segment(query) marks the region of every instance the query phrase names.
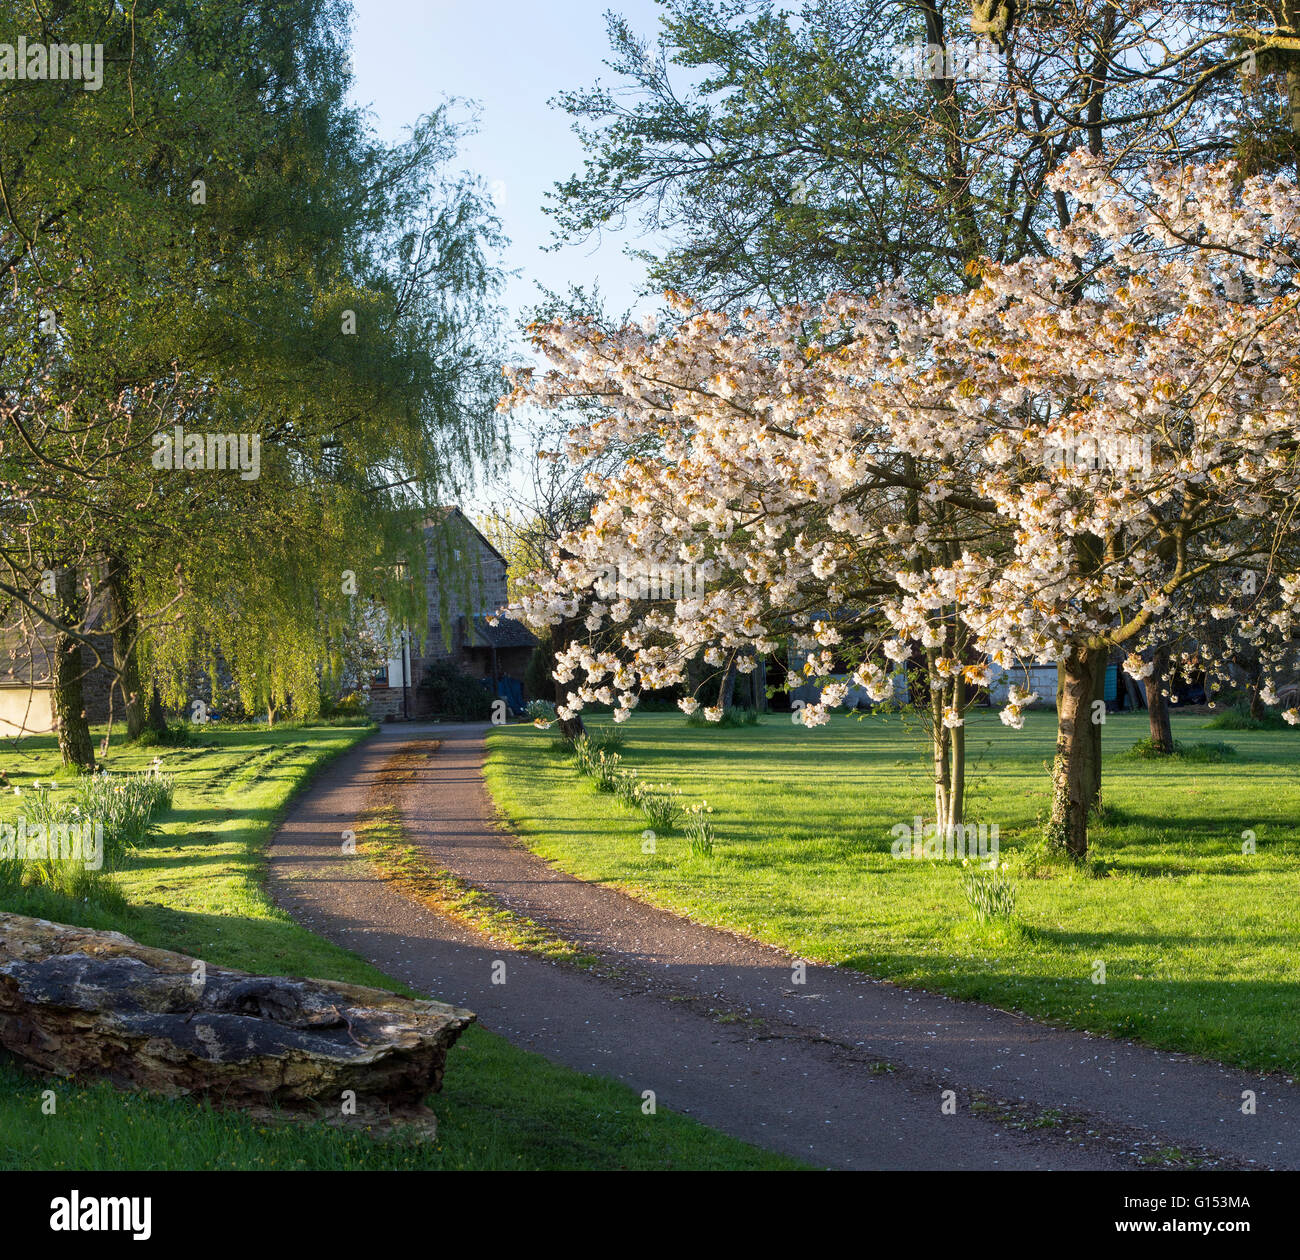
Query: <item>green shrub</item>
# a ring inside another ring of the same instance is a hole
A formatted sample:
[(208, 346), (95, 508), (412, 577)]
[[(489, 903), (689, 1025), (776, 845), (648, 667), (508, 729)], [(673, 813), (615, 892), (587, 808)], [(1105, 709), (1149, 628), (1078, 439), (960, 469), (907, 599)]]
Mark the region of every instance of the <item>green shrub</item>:
[(478, 681), (446, 662), (432, 662), (427, 667), (423, 681), (419, 684), (418, 691), (425, 705), (437, 714), (463, 721), (484, 721), (491, 717), (494, 696)]
[(339, 718), (367, 718), (366, 697), (358, 690), (336, 697), (327, 690), (322, 689), (319, 708), (319, 718), (323, 720)]
[(527, 702), (525, 706), (525, 712), (528, 718), (536, 724), (549, 726), (558, 720), (555, 702), (539, 699), (534, 699)]
[(554, 650), (551, 640), (548, 636), (540, 639), (525, 667), (523, 679), (523, 684), (526, 694), (534, 698), (541, 698), (555, 696), (555, 682), (551, 674), (554, 667)]
[(182, 720), (174, 724), (166, 724), (161, 731), (150, 727), (142, 731), (135, 742), (137, 747), (151, 747), (158, 746), (177, 747), (186, 746), (190, 743), (193, 730), (189, 722)]

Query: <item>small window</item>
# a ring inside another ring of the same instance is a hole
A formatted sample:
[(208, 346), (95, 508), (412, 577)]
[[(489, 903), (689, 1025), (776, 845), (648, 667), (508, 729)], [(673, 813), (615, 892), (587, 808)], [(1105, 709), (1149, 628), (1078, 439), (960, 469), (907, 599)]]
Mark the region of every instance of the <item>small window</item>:
[(389, 686), (389, 673), (387, 664), (377, 669), (373, 675), (372, 686)]

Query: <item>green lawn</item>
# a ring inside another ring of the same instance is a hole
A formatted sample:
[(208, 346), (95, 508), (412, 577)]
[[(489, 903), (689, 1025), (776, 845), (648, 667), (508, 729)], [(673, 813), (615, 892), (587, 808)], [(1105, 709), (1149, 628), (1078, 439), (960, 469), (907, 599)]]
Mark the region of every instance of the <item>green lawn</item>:
[[(692, 728), (677, 714), (642, 714), (623, 725), (622, 766), (683, 789), (683, 801), (708, 800), (718, 839), (713, 858), (692, 857), (680, 832), (659, 837), (655, 855), (642, 854), (643, 818), (577, 775), (553, 735), (527, 727), (502, 728), (491, 735), (487, 777), (496, 801), (533, 849), (579, 876), (628, 888), (648, 900), (825, 962), (1087, 1028), (1261, 1068), (1300, 1070), (1300, 733), (1204, 730), (1202, 717), (1175, 717), (1175, 737), (1188, 744), (1229, 742), (1238, 752), (1221, 764), (1145, 762), (1123, 755), (1146, 731), (1145, 715), (1110, 717), (1103, 732), (1105, 821), (1092, 832), (1101, 876), (1062, 870), (1031, 876), (1016, 858), (1037, 836), (1048, 806), (1055, 715), (1038, 711), (1018, 733), (987, 714), (969, 720), (970, 822), (997, 823), (1019, 897), (1013, 922), (977, 925), (963, 894), (960, 862), (893, 859), (891, 827), (934, 810), (923, 737), (896, 716), (839, 717), (810, 731), (774, 714), (752, 729)], [(1242, 832), (1255, 832), (1257, 853), (1242, 855)], [(1105, 961), (1106, 983), (1092, 983), (1095, 960)]]
[[(40, 1096), (52, 1083), (0, 1063), (0, 1169), (536, 1169), (787, 1168), (799, 1166), (660, 1109), (656, 1116), (642, 1116), (640, 1096), (617, 1083), (570, 1072), (474, 1026), (450, 1053), (443, 1091), (430, 1100), (439, 1118), (438, 1143), (380, 1142), (328, 1128), (267, 1125), (190, 1103), (122, 1094), (103, 1084), (55, 1083), (57, 1112), (43, 1116)], [(112, 751), (112, 772), (144, 769), (157, 755), (179, 783), (172, 811), (163, 818), (163, 833), (114, 878), (129, 902), (119, 913), (30, 891), (0, 893), (0, 909), (119, 930), (144, 943), (199, 955), (211, 962), (255, 971), (323, 977), (406, 991), (360, 959), (301, 928), (272, 905), (263, 888), (265, 843), (290, 797), (316, 769), (367, 733), (356, 728), (207, 729), (196, 747)], [(2, 765), (14, 787), (47, 780), (59, 769), (53, 739), (46, 736), (8, 745)], [(0, 798), (0, 819), (15, 817), (23, 802), (10, 791)]]

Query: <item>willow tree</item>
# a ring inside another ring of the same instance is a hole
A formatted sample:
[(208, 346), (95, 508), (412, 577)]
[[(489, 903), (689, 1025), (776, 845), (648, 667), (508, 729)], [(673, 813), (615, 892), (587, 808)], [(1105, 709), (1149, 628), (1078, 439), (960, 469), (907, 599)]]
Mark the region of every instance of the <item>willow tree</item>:
[[(0, 472), (11, 505), (0, 529), (0, 587), (28, 621), (91, 642), (88, 612), (115, 637), (114, 672), (131, 728), (139, 727), (142, 655), (164, 680), (176, 678), (182, 651), (217, 644), (249, 693), (275, 704), (291, 693), (310, 709), (304, 661), (334, 632), (348, 572), (372, 595), (398, 550), (414, 545), (419, 515), (490, 445), (495, 352), (491, 344), (494, 222), (478, 184), (445, 176), (459, 133), (444, 113), (425, 119), (401, 146), (379, 145), (346, 99), (346, 8), (319, 0), (256, 7), (216, 0), (201, 4), (162, 3), (141, 17), (72, 2), (50, 19), (31, 6), (32, 30), (57, 43), (92, 28), (104, 42), (108, 67), (100, 93), (68, 93), (61, 84), (26, 83), (2, 97), (8, 223), (0, 226), (0, 249), (14, 282), (0, 298), (7, 380)], [(259, 473), (156, 467), (154, 435), (180, 425), (193, 432), (257, 437)], [(59, 617), (37, 597), (43, 571), (67, 564), (93, 574), (85, 603)], [(234, 607), (256, 635), (229, 628), (219, 614)]]

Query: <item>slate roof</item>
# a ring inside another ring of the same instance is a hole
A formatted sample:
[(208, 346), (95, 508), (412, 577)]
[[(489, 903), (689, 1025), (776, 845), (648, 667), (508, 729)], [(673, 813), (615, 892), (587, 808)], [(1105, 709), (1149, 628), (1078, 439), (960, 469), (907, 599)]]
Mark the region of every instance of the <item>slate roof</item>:
[(465, 642), (467, 647), (489, 647), (504, 648), (535, 647), (538, 643), (536, 637), (520, 622), (506, 618), (500, 618), (495, 626), (490, 625), (485, 617), (475, 616), (462, 619), (465, 623)]

